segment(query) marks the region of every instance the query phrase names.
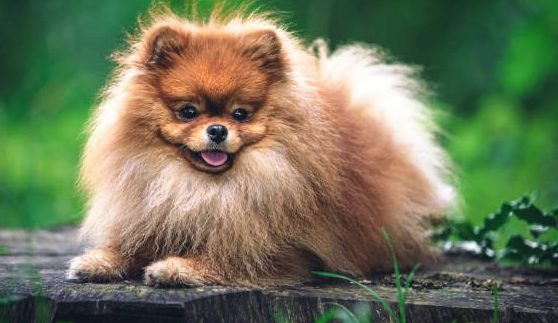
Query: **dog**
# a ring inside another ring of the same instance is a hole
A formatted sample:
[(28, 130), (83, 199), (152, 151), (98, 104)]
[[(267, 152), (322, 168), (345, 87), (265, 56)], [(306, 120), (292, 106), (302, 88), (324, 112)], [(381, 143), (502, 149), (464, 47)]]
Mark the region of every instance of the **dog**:
[(79, 232), (94, 247), (69, 262), (68, 279), (85, 282), (112, 282), (143, 274), (147, 286), (186, 286), (216, 284), (258, 287), (299, 284), (312, 280), (312, 270), (339, 272), (358, 277), (392, 270), (391, 252), (382, 234), (382, 228), (390, 234), (401, 268), (434, 262), (437, 257), (426, 236), (429, 219), (445, 214), (455, 199), (450, 159), (435, 139), (439, 132), (424, 98), (426, 92), (410, 67), (386, 62), (379, 50), (365, 45), (345, 45), (330, 53), (323, 39), (308, 47), (269, 15), (258, 13), (213, 14), (209, 19), (185, 19), (166, 11), (153, 15), (126, 49), (115, 56), (118, 67), (89, 123), (89, 137), (83, 154), (80, 183), (87, 197), (87, 215)]

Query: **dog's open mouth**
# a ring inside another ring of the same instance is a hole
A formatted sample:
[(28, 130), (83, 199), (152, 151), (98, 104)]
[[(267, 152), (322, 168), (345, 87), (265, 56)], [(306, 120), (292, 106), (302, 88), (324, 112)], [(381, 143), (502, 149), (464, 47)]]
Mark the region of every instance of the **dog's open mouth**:
[(192, 166), (201, 171), (212, 173), (219, 173), (227, 170), (232, 166), (236, 153), (229, 153), (220, 149), (210, 149), (199, 151), (191, 150), (187, 145), (174, 143), (166, 139), (161, 135), (161, 139), (165, 142), (177, 148), (181, 155), (183, 157), (189, 161)]
[(185, 154), (193, 165), (200, 170), (215, 173), (222, 172), (226, 170), (232, 166), (232, 162), (234, 158), (234, 155), (221, 150), (212, 150), (197, 152), (186, 148), (187, 152)]
[(221, 166), (226, 163), (228, 159), (228, 155), (226, 152), (220, 151), (204, 151), (200, 153), (201, 158), (208, 164), (213, 167), (217, 167)]

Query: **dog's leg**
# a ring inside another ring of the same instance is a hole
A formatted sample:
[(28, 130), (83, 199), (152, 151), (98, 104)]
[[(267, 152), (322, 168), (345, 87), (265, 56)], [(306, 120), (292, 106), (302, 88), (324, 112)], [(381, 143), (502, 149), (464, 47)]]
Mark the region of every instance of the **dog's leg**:
[(124, 258), (115, 250), (111, 248), (96, 248), (86, 251), (83, 255), (73, 258), (70, 262), (70, 266), (66, 276), (68, 280), (83, 282), (110, 282), (122, 280), (130, 273), (131, 263)]
[(154, 263), (145, 269), (145, 282), (147, 285), (165, 287), (198, 285), (217, 284), (223, 283), (223, 279), (213, 268), (208, 260), (202, 257), (193, 257), (189, 258), (175, 257), (169, 257), (165, 259)]

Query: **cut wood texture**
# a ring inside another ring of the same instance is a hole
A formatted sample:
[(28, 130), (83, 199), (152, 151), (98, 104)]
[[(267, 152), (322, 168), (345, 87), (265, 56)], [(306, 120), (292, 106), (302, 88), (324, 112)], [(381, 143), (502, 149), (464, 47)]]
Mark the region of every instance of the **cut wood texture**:
[[(316, 284), (293, 288), (255, 289), (214, 286), (172, 289), (147, 288), (140, 280), (131, 280), (113, 284), (74, 283), (65, 281), (64, 276), (68, 261), (84, 249), (77, 242), (75, 228), (52, 231), (26, 231), (0, 230), (0, 322), (60, 321), (89, 322), (170, 322), (179, 321), (212, 322), (312, 322), (329, 309), (342, 305), (352, 310), (368, 306), (375, 322), (389, 321), (389, 317), (378, 302), (374, 301), (366, 291), (356, 286), (341, 281), (320, 279)], [(448, 254), (445, 263), (434, 269), (419, 271), (409, 293), (406, 309), (409, 322), (490, 322), (494, 315), (493, 286), (498, 289), (497, 315), (501, 322), (558, 322), (558, 272), (518, 268), (505, 268), (467, 256)], [(362, 282), (369, 286), (388, 301), (395, 311), (397, 307), (393, 274), (373, 277)]]

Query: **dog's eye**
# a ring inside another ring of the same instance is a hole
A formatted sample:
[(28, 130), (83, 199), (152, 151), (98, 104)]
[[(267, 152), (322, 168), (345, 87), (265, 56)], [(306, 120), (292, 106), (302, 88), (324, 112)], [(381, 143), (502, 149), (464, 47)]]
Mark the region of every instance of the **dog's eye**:
[(240, 122), (245, 121), (248, 119), (249, 115), (248, 111), (242, 108), (236, 108), (232, 113), (232, 118)]
[(198, 112), (195, 106), (189, 104), (187, 105), (177, 112), (178, 118), (182, 120), (189, 120), (194, 118), (198, 116)]

